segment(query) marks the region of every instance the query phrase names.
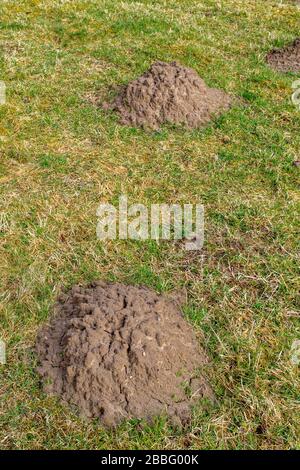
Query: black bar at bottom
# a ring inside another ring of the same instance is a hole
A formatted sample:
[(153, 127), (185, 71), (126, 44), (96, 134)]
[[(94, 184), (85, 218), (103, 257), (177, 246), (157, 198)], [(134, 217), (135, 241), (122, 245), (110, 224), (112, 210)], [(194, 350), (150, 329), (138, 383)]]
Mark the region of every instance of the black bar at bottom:
[(109, 451), (104, 450), (94, 451), (50, 451), (31, 450), (27, 451), (0, 451), (0, 462), (2, 465), (6, 463), (19, 463), (23, 465), (27, 463), (31, 468), (37, 466), (43, 470), (43, 466), (50, 464), (70, 464), (76, 467), (80, 467), (86, 470), (86, 466), (92, 464), (93, 470), (101, 466), (102, 468), (120, 466), (126, 468), (136, 468), (142, 465), (156, 466), (167, 465), (179, 465), (183, 467), (188, 465), (196, 468), (200, 466), (217, 463), (223, 465), (239, 466), (247, 464), (252, 465), (265, 465), (268, 463), (276, 465), (294, 465), (300, 462), (299, 456), (299, 452), (295, 451), (207, 451), (203, 450), (199, 451), (180, 450), (168, 451), (161, 450), (141, 451), (127, 450), (117, 451), (113, 450)]

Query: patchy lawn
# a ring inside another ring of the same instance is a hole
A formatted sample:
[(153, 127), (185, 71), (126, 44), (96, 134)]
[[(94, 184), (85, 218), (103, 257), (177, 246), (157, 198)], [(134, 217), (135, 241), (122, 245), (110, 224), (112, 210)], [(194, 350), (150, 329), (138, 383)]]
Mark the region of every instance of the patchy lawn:
[[(0, 107), (0, 336), (7, 344), (7, 365), (0, 367), (0, 448), (78, 449), (139, 449), (214, 448), (231, 449), (300, 448), (300, 393), (299, 366), (292, 364), (290, 359), (292, 342), (300, 338), (299, 257), (299, 169), (292, 162), (300, 159), (300, 111), (291, 103), (292, 85), (296, 75), (276, 73), (265, 64), (264, 57), (271, 48), (291, 42), (299, 33), (300, 10), (293, 2), (269, 0), (172, 0), (112, 1), (2, 0), (0, 8), (0, 77), (7, 85), (7, 104)], [(76, 411), (41, 393), (32, 349), (38, 327), (48, 319), (55, 298), (62, 288), (100, 278), (147, 285), (161, 292), (184, 287), (189, 291), (189, 305), (185, 310), (212, 362), (206, 373), (218, 397), (218, 406), (203, 405), (195, 413), (193, 423), (185, 430), (173, 429), (161, 418), (151, 426), (134, 422), (125, 423), (113, 433), (103, 430), (97, 422), (86, 422), (77, 417)], [(195, 69), (208, 85), (217, 87), (244, 99), (245, 106), (235, 107), (205, 129), (193, 132), (169, 127), (154, 133), (120, 126), (114, 114), (105, 114), (96, 102), (110, 95), (115, 85), (123, 84), (140, 75), (156, 60), (176, 60)], [(101, 242), (96, 238), (96, 209), (101, 200), (116, 202), (120, 193), (127, 194), (130, 202), (203, 203), (205, 207), (206, 241), (200, 256), (186, 252), (171, 242), (162, 243), (125, 241)]]

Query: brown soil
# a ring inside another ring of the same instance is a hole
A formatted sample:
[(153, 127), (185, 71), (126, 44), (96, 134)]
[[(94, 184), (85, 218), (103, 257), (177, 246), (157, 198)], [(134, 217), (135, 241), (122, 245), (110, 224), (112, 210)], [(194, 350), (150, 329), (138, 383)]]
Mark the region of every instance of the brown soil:
[(288, 71), (296, 72), (300, 72), (300, 38), (297, 38), (293, 43), (284, 48), (280, 49), (275, 49), (269, 52), (266, 59), (269, 64), (273, 69), (283, 72), (290, 72)]
[(189, 128), (198, 128), (209, 122), (214, 115), (218, 115), (229, 108), (231, 103), (231, 98), (223, 91), (207, 87), (205, 83), (194, 70), (183, 66), (176, 62), (167, 63), (161, 62), (156, 62), (139, 78), (131, 82), (121, 91), (112, 104), (104, 103), (104, 109), (114, 109), (120, 117), (121, 124), (152, 129), (157, 129), (164, 123), (182, 124)]
[(56, 308), (56, 314), (48, 325), (42, 327), (38, 334), (36, 346), (39, 363), (38, 371), (42, 378), (45, 392), (60, 396), (64, 401), (77, 405), (82, 415), (92, 418), (100, 418), (104, 426), (115, 426), (125, 419), (134, 418), (143, 418), (150, 419), (157, 414), (166, 413), (178, 424), (187, 422), (191, 415), (191, 405), (203, 397), (214, 400), (211, 389), (200, 373), (200, 369), (207, 361), (205, 354), (199, 348), (194, 332), (182, 316), (177, 302), (165, 296), (159, 295), (147, 288), (97, 282), (85, 287), (76, 286), (68, 293), (59, 298)]

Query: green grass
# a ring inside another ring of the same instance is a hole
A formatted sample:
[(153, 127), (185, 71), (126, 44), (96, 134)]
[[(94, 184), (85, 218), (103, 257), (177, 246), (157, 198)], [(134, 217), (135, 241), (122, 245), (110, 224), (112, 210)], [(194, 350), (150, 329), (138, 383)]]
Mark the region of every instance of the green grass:
[[(226, 0), (218, 2), (210, 0), (137, 1), (89, 0), (59, 1), (14, 0), (0, 3), (0, 79), (7, 83), (7, 105), (0, 107), (0, 337), (7, 342), (7, 366), (0, 366), (0, 448), (119, 449), (165, 448), (278, 449), (299, 448), (300, 433), (299, 368), (289, 361), (292, 342), (300, 338), (299, 257), (299, 169), (291, 164), (300, 154), (300, 112), (291, 102), (293, 75), (276, 73), (265, 66), (264, 57), (268, 50), (291, 41), (299, 34), (300, 11), (292, 2), (269, 0)], [(145, 284), (161, 292), (186, 287), (190, 302), (185, 310), (212, 362), (205, 371), (218, 397), (218, 405), (201, 404), (190, 426), (182, 431), (173, 429), (159, 417), (152, 426), (132, 421), (109, 433), (96, 422), (84, 422), (75, 411), (42, 394), (34, 369), (35, 357), (32, 351), (38, 327), (49, 317), (54, 300), (62, 288), (100, 278)], [(219, 87), (245, 100), (246, 106), (236, 106), (205, 129), (192, 131), (167, 127), (154, 134), (120, 126), (113, 114), (106, 115), (94, 102), (110, 95), (113, 86), (123, 84), (139, 75), (157, 59), (176, 60), (194, 68), (209, 85)], [(206, 241), (200, 256), (186, 252), (173, 243), (135, 242), (131, 241), (99, 242), (96, 237), (96, 209), (101, 200), (116, 201), (121, 193), (127, 194), (130, 202), (203, 203), (205, 207)]]

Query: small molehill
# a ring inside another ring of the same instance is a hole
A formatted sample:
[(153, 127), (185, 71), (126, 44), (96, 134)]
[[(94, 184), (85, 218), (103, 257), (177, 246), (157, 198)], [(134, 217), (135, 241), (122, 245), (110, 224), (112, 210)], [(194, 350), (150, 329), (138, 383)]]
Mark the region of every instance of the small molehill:
[(59, 298), (56, 308), (56, 314), (48, 325), (42, 327), (37, 338), (36, 347), (39, 363), (38, 371), (42, 378), (44, 389), (47, 393), (60, 396), (64, 401), (77, 406), (82, 415), (91, 418), (99, 418), (105, 426), (115, 426), (125, 419), (136, 418), (144, 418), (150, 421), (153, 416), (166, 412), (177, 424), (187, 422), (191, 415), (191, 406), (204, 397), (213, 400), (213, 394), (209, 385), (201, 375), (201, 368), (207, 361), (207, 357), (199, 346), (192, 328), (184, 319), (177, 303), (169, 298), (155, 293), (148, 288), (96, 282), (86, 287), (75, 286), (69, 293)]
[(266, 60), (271, 67), (276, 70), (283, 72), (300, 72), (300, 38), (297, 38), (293, 43), (284, 48), (278, 49), (274, 49), (267, 54)]
[(189, 128), (198, 128), (206, 124), (215, 116), (228, 109), (231, 103), (231, 97), (221, 90), (207, 87), (205, 83), (193, 69), (182, 66), (176, 62), (167, 63), (159, 61), (153, 64), (147, 72), (124, 87), (112, 103), (103, 104), (104, 109), (111, 109), (117, 112), (121, 124), (152, 129), (157, 129), (163, 124), (167, 123), (183, 125)]

